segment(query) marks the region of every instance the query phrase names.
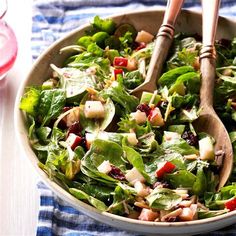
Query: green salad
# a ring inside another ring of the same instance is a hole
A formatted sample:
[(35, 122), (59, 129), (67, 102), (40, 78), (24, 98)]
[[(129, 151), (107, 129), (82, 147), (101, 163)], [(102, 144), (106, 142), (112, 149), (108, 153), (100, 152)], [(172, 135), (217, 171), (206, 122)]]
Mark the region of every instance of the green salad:
[[(70, 52), (70, 55), (61, 67), (51, 64), (52, 74), (41, 86), (28, 87), (20, 103), (20, 108), (26, 113), (29, 129), (28, 135), (32, 147), (39, 160), (39, 166), (53, 180), (76, 198), (90, 204), (100, 211), (104, 211), (114, 214), (143, 221), (170, 222), (194, 220), (217, 216), (236, 209), (236, 169), (234, 168), (228, 183), (217, 192), (218, 176), (224, 156), (223, 151), (214, 152), (215, 140), (206, 133), (197, 133), (192, 124), (198, 117), (200, 112), (199, 101), (199, 93), (201, 80), (199, 69), (199, 52), (201, 48), (201, 36), (197, 35), (176, 34), (161, 76), (157, 82), (158, 89), (152, 93), (144, 91), (140, 99), (131, 95), (131, 91), (144, 82), (155, 41), (154, 36), (144, 30), (138, 32), (133, 26), (127, 23), (118, 25), (110, 19), (102, 19), (96, 16), (84, 36), (80, 37), (75, 44), (62, 48), (60, 53)], [(234, 148), (236, 148), (236, 63), (236, 38), (231, 40), (223, 39), (216, 41), (217, 61), (214, 101), (215, 109), (227, 128)]]

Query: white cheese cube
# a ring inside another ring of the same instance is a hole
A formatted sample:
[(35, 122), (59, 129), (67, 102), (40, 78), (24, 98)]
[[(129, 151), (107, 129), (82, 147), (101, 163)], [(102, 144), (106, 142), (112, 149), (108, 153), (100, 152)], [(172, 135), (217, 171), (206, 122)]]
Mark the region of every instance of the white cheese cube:
[(139, 171), (134, 167), (130, 170), (129, 170), (125, 176), (128, 182), (131, 182), (129, 183), (134, 184), (136, 181), (145, 182), (145, 179)]
[(103, 104), (102, 105), (101, 101), (86, 101), (84, 109), (84, 113), (86, 118), (104, 118), (105, 114), (105, 110)]

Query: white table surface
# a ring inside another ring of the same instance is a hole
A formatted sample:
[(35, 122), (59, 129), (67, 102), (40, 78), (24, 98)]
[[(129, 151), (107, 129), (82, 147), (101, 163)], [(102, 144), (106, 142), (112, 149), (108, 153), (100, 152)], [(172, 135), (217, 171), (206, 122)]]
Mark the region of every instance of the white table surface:
[(11, 235), (28, 236), (35, 235), (36, 229), (39, 200), (37, 188), (36, 186), (38, 178), (31, 165), (22, 152), (17, 142), (14, 131), (14, 116), (13, 111), (15, 99), (18, 87), (27, 74), (32, 64), (30, 46), (31, 18), (31, 0), (18, 1), (14, 0), (8, 0), (8, 11), (5, 18), (8, 23), (15, 31), (19, 46), (18, 56), (15, 64), (7, 76), (4, 81), (0, 81), (0, 235), (3, 236)]

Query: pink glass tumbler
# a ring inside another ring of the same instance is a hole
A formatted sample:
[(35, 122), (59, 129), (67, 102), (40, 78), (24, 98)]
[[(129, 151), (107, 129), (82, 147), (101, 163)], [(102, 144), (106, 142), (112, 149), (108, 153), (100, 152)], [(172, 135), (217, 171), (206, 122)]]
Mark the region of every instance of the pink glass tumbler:
[(13, 31), (9, 25), (3, 20), (3, 16), (5, 15), (7, 9), (7, 5), (6, 1), (0, 1), (0, 3), (4, 2), (5, 4), (5, 9), (1, 10), (2, 6), (0, 9), (0, 80), (4, 78), (9, 70), (11, 69), (15, 61), (17, 54), (18, 49), (17, 46), (17, 42), (16, 37)]

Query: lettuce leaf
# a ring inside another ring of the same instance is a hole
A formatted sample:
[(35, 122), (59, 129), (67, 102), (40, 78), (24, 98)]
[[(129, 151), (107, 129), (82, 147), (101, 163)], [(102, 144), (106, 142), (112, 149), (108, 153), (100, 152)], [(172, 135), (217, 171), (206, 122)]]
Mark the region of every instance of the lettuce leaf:
[(146, 199), (148, 202), (150, 207), (155, 209), (162, 210), (170, 210), (180, 203), (182, 200), (181, 196), (177, 194), (173, 191), (169, 189), (165, 188), (155, 188), (150, 195), (147, 196)]

